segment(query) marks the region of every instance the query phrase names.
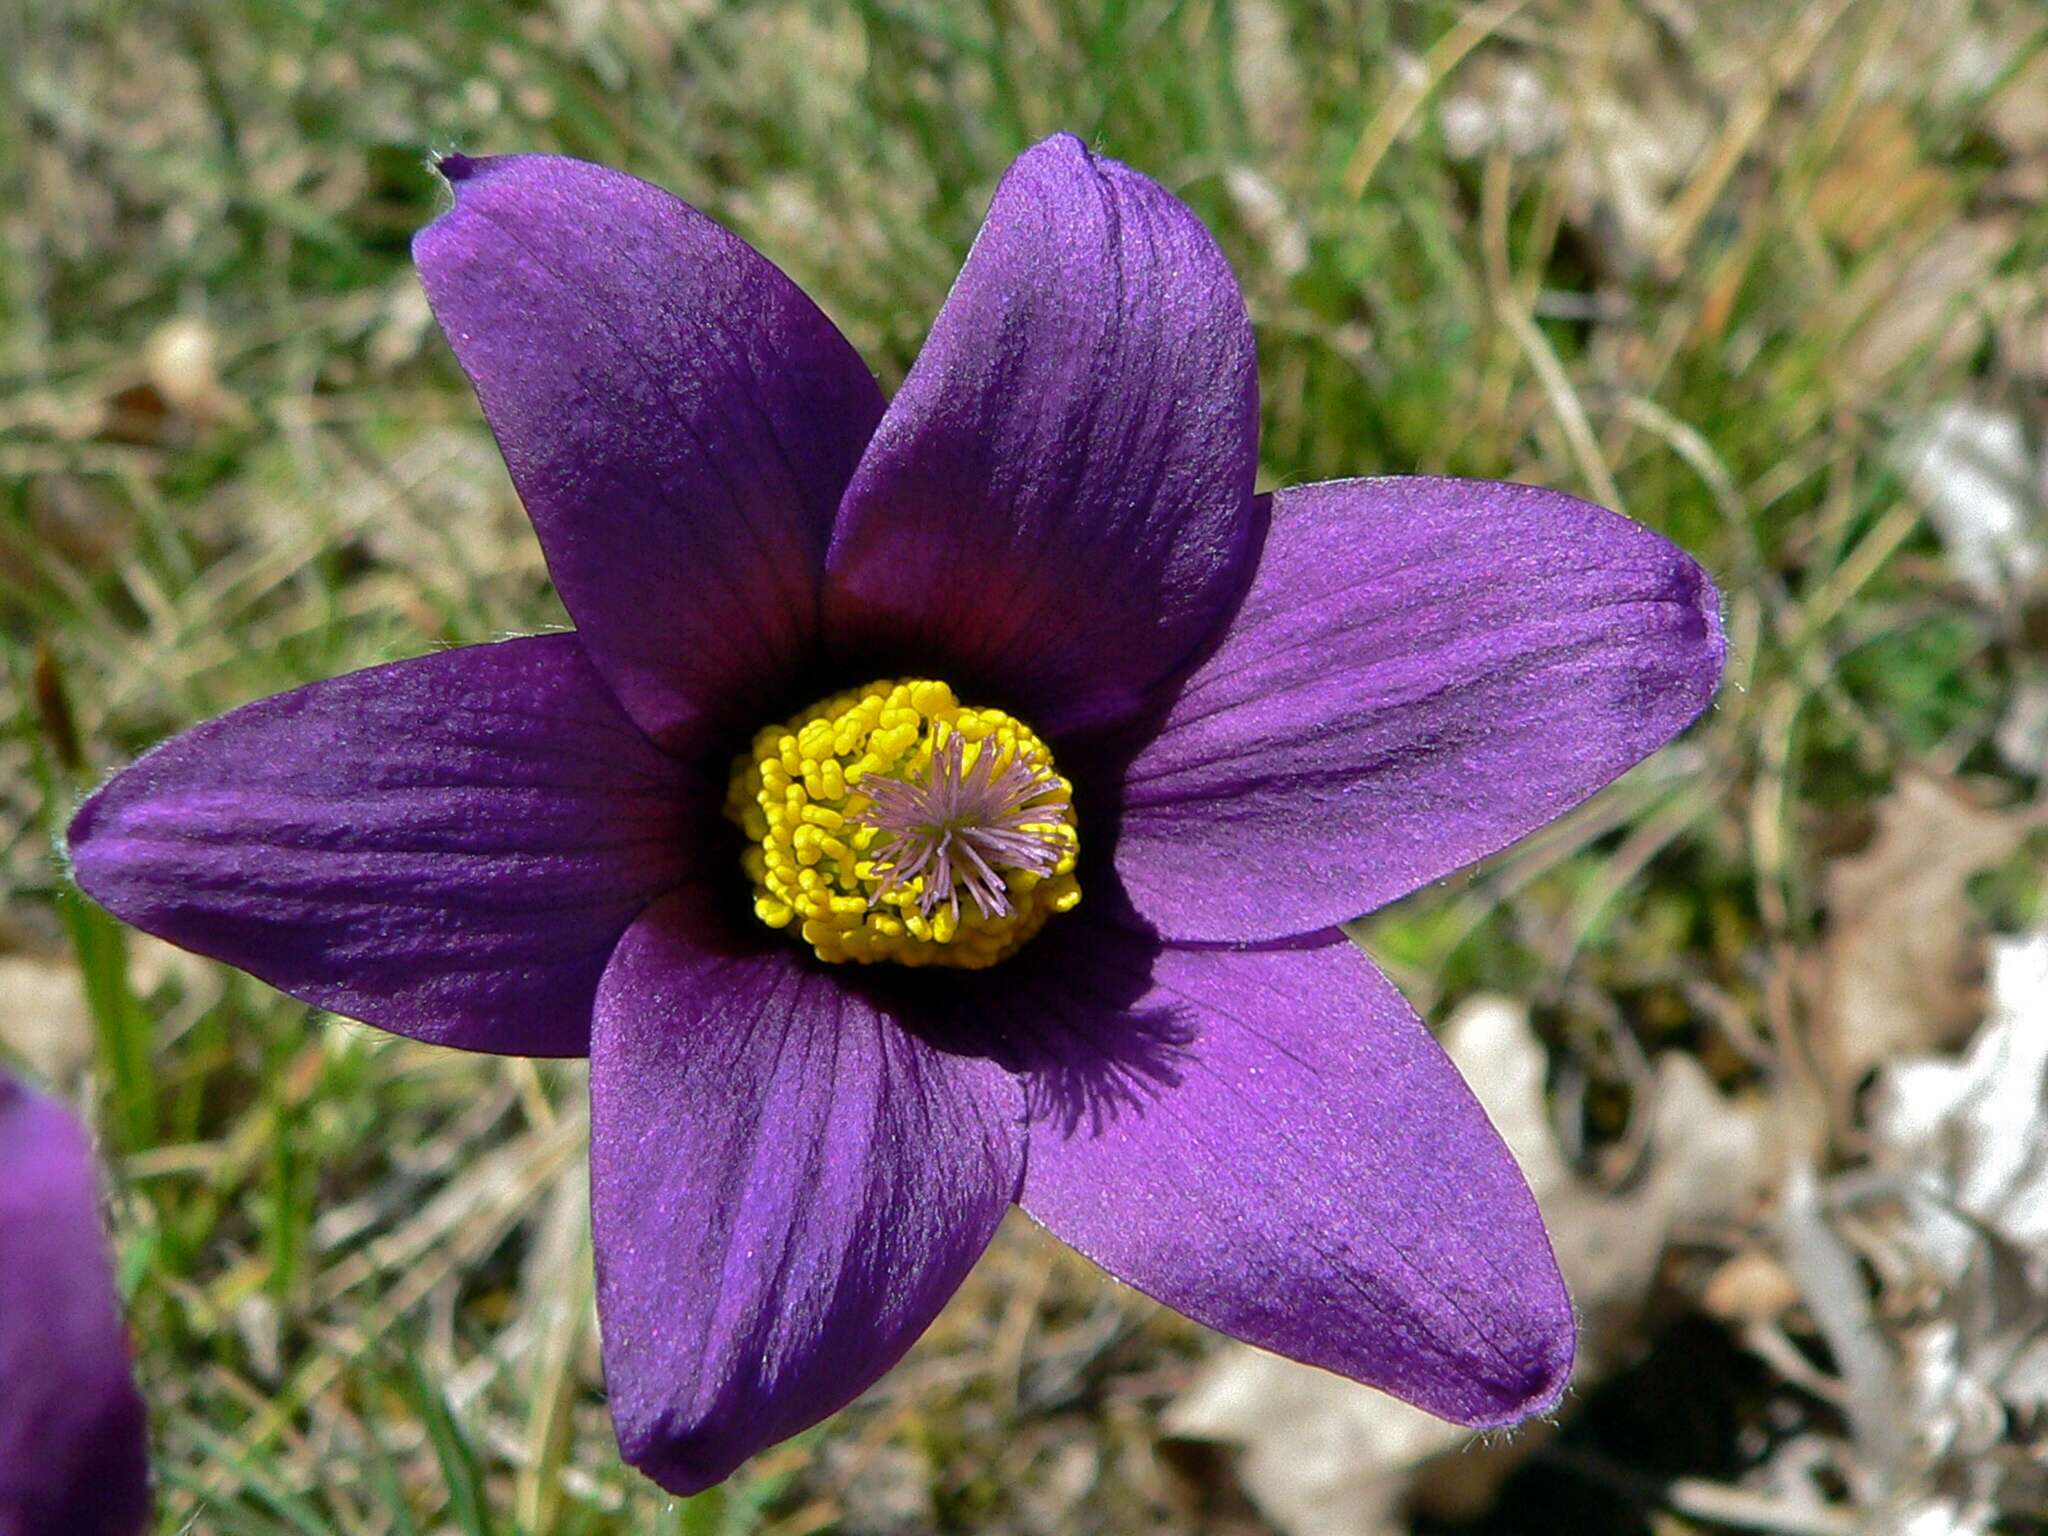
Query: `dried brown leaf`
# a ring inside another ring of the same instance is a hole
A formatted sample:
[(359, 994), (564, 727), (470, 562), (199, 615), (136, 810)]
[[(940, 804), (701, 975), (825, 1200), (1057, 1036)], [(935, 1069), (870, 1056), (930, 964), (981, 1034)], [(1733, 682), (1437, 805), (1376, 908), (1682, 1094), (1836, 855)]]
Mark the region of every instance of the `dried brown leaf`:
[(1865, 851), (1834, 861), (1823, 882), (1828, 918), (1812, 1043), (1813, 1055), (1844, 1125), (1866, 1074), (1898, 1056), (1956, 1043), (1982, 1013), (1979, 974), (1984, 929), (1965, 891), (1969, 877), (2009, 857), (2030, 830), (2048, 823), (2048, 810), (1986, 808), (1952, 784), (1923, 774), (1907, 774), (1877, 810), (1877, 832)]

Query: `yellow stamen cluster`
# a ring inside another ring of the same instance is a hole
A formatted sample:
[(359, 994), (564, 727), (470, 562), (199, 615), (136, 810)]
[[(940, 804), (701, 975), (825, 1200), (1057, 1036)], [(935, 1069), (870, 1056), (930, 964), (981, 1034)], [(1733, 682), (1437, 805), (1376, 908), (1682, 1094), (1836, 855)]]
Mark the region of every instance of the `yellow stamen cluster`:
[[(1081, 897), (1074, 872), (1078, 842), (1069, 784), (1054, 773), (1050, 751), (1031, 729), (1002, 710), (963, 708), (944, 682), (884, 680), (828, 698), (794, 719), (762, 729), (736, 767), (725, 808), (750, 841), (742, 862), (755, 887), (754, 912), (771, 928), (794, 926), (822, 960), (981, 968), (1007, 957)], [(964, 743), (964, 767), (971, 771), (982, 755), (994, 751), (996, 773), (1020, 760), (1043, 776), (1048, 804), (1044, 821), (1028, 825), (1054, 855), (1050, 874), (1000, 868), (1008, 910), (989, 914), (970, 901), (927, 899), (926, 876), (890, 881), (890, 861), (874, 857), (885, 830), (864, 818), (873, 806), (859, 786), (874, 777), (923, 783), (933, 771), (932, 755), (955, 733)]]

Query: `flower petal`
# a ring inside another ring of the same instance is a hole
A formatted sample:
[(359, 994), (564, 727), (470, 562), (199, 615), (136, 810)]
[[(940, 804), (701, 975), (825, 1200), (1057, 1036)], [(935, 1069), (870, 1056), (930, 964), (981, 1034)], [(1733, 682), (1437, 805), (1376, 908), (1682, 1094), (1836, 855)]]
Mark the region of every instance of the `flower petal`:
[(86, 1135), (68, 1111), (0, 1075), (0, 1287), (0, 1528), (28, 1536), (136, 1536), (150, 1515), (145, 1411), (135, 1383), (100, 1218), (96, 1170)]
[(1576, 805), (1680, 732), (1712, 699), (1725, 655), (1714, 585), (1693, 559), (1650, 530), (1564, 494), (1518, 485), (1423, 478), (1339, 482), (1280, 492), (1253, 587), (1217, 648), (1192, 672), (1127, 770), (1115, 862), (1133, 903), (1169, 939), (1250, 942), (1314, 931), (1380, 906), (1501, 848)]
[(1070, 966), (1065, 999), (1051, 986), (1036, 1001), (1046, 1061), (1026, 1077), (1033, 1115), (1023, 1205), (1039, 1222), (1115, 1276), (1204, 1323), (1256, 1345), (1369, 1383), (1461, 1424), (1501, 1425), (1549, 1408), (1564, 1387), (1574, 1350), (1574, 1317), (1532, 1196), (1503, 1143), (1448, 1059), (1393, 986), (1348, 942), (1268, 951), (1156, 949), (1101, 926), (1088, 962)]
[(640, 909), (685, 876), (688, 856), (686, 775), (627, 720), (571, 634), (464, 648), (358, 672), (248, 705), (172, 740), (142, 758), (85, 803), (69, 833), (77, 882), (118, 917), (180, 946), (231, 963), (314, 1005), (406, 1035), (463, 1048), (532, 1055), (582, 1055), (598, 978), (617, 940)]
[(418, 234), (413, 251), (435, 313), (477, 392), (544, 547), (555, 584), (594, 659), (634, 719), (663, 744), (679, 749), (737, 704), (783, 689), (815, 641), (819, 572), (833, 513), (883, 404), (872, 375), (833, 325), (787, 277), (740, 239), (664, 191), (625, 175), (563, 157), (447, 158), (440, 165), (455, 190), (455, 207)]
[(991, 1061), (942, 1054), (906, 1030), (887, 1007), (859, 991), (859, 978), (822, 970), (785, 943), (732, 943), (698, 913), (696, 893), (681, 893), (648, 913), (624, 939), (600, 989), (591, 1054), (593, 1216), (607, 1385), (625, 1458), (674, 1492), (689, 1493), (723, 1479), (748, 1455), (825, 1417), (857, 1396), (903, 1354), (957, 1287), (992, 1235), (1018, 1187), (1023, 1157), (1021, 1088)]
[(949, 676), (999, 690), (1045, 731), (1075, 730), (1129, 714), (1143, 691), (1197, 649), (1240, 593), (1255, 549), (1257, 386), (1252, 336), (1238, 287), (1212, 238), (1189, 210), (1155, 183), (1062, 134), (1021, 155), (998, 187), (986, 221), (918, 359), (861, 461), (833, 532), (826, 583), (827, 630), (841, 650), (913, 659), (927, 649), (945, 658)]

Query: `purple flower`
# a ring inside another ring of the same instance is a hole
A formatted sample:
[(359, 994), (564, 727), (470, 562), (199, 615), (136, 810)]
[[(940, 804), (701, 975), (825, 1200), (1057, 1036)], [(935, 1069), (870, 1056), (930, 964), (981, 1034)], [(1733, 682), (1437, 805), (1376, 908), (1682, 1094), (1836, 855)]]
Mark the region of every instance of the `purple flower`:
[(68, 1111), (0, 1073), (0, 1536), (135, 1536), (150, 1516), (145, 1409), (136, 1389), (100, 1220), (95, 1164), (86, 1135)]
[(1236, 282), (1201, 223), (1155, 183), (1060, 136), (1014, 164), (922, 353), (893, 402), (821, 312), (768, 261), (690, 207), (626, 175), (555, 157), (445, 160), (456, 201), (415, 243), (428, 294), (494, 429), (577, 629), (394, 663), (248, 706), (153, 751), (88, 802), (71, 831), (80, 884), (125, 919), (344, 1015), (454, 1047), (591, 1058), (594, 1222), (608, 1387), (624, 1454), (672, 1490), (694, 1490), (849, 1401), (901, 1356), (966, 1274), (1012, 1201), (1116, 1276), (1217, 1329), (1376, 1385), (1463, 1424), (1504, 1425), (1554, 1403), (1571, 1366), (1574, 1320), (1534, 1203), (1486, 1116), (1400, 995), (1334, 926), (1493, 852), (1580, 801), (1681, 730), (1709, 701), (1723, 660), (1715, 590), (1695, 562), (1642, 527), (1550, 490), (1439, 479), (1354, 480), (1257, 495), (1254, 343)]

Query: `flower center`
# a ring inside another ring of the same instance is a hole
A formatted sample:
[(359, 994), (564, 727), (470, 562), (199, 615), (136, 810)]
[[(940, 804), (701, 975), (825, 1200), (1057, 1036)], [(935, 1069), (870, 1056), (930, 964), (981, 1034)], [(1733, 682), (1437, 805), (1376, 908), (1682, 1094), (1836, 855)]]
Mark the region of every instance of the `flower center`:
[(962, 707), (944, 682), (882, 680), (825, 700), (790, 721), (762, 729), (736, 766), (725, 809), (751, 840), (742, 862), (755, 887), (754, 912), (771, 928), (795, 925), (822, 960), (984, 968), (1011, 954), (1081, 896), (1073, 871), (1079, 846), (1070, 784), (1056, 773), (1048, 748), (1030, 728), (1001, 710)]

